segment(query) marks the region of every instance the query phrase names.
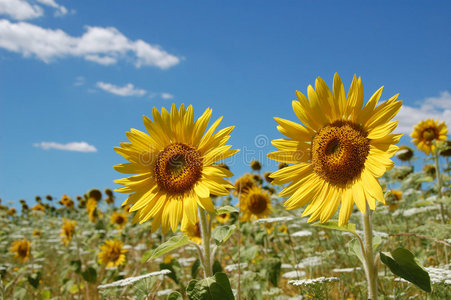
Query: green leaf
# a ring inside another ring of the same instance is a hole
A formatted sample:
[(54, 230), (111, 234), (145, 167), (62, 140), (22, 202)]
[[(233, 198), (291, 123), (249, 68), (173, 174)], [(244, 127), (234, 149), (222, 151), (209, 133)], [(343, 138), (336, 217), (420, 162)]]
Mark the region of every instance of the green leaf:
[(28, 281), (30, 284), (31, 285), (36, 289), (38, 288), (41, 277), (41, 272), (39, 272), (34, 276), (33, 277), (29, 275), (27, 277)]
[(337, 230), (351, 233), (355, 235), (357, 235), (356, 230), (355, 232), (356, 228), (355, 224), (351, 223), (346, 224), (348, 225), (343, 226), (339, 226), (337, 221), (330, 221), (329, 222), (321, 223), (316, 223), (311, 225), (322, 228)]
[(235, 300), (229, 281), (226, 274), (222, 273), (217, 273), (213, 276), (200, 281), (196, 280), (192, 280), (189, 284), (186, 291), (187, 295), (190, 300), (214, 300), (218, 299), (225, 300)]
[[(365, 259), (362, 253), (360, 244), (357, 238), (355, 238), (349, 242), (348, 246), (351, 252), (357, 256), (358, 258), (362, 263), (363, 264), (365, 264)], [(373, 246), (373, 250), (375, 250), (381, 246), (382, 240), (380, 236), (373, 236), (373, 243), (372, 241)]]
[(172, 272), (166, 275), (167, 276), (173, 280), (174, 280), (174, 282), (178, 284), (180, 283), (181, 271), (181, 267), (179, 263), (176, 259), (172, 259), (169, 263), (160, 263), (159, 268), (160, 266), (160, 270), (162, 270), (166, 269), (171, 271)]
[(216, 215), (220, 215), (228, 213), (237, 213), (239, 212), (237, 208), (227, 205), (222, 207), (221, 207), (216, 210)]
[(43, 300), (49, 300), (51, 298), (51, 294), (50, 290), (49, 290), (45, 289), (47, 290), (42, 290), (40, 293), (40, 299)]
[(212, 269), (213, 274), (219, 273), (223, 270), (221, 265), (219, 261), (217, 260), (215, 260), (213, 264)]
[(235, 225), (222, 225), (224, 226), (219, 226), (214, 229), (212, 233), (212, 236), (215, 241), (216, 244), (219, 245), (226, 241), (233, 233), (235, 231), (236, 227)]
[(191, 274), (193, 279), (195, 279), (197, 277), (198, 273), (199, 272), (201, 267), (201, 263), (199, 259), (196, 259), (196, 260), (193, 264), (191, 268)]
[(167, 300), (183, 300), (183, 299), (182, 295), (178, 292), (172, 292), (167, 298)]
[(189, 243), (190, 241), (187, 235), (179, 235), (178, 236), (174, 236), (170, 238), (170, 239), (153, 250), (151, 256), (145, 261), (148, 261), (156, 258), (169, 252), (185, 245)]
[(81, 268), (82, 264), (80, 260), (72, 260), (71, 262), (70, 260), (70, 265), (74, 268), (74, 272), (78, 274), (80, 274), (81, 270)]
[(152, 255), (153, 249), (148, 249), (150, 250), (145, 251), (141, 258), (141, 262), (143, 265), (143, 263), (147, 262), (147, 261), (150, 257)]
[(427, 292), (431, 292), (431, 288), (430, 279), (428, 272), (421, 266), (417, 263), (413, 254), (409, 250), (402, 248), (398, 248), (390, 253), (385, 252), (380, 252), (380, 256), (381, 260), (384, 264), (388, 266), (393, 273), (410, 282), (416, 285), (420, 288)]
[(276, 257), (271, 257), (266, 260), (265, 261), (266, 275), (269, 282), (275, 287), (277, 287), (279, 282), (282, 262), (281, 262), (280, 258)]
[(96, 270), (92, 267), (88, 267), (85, 271), (81, 273), (83, 279), (90, 283), (96, 283), (97, 279), (97, 274)]

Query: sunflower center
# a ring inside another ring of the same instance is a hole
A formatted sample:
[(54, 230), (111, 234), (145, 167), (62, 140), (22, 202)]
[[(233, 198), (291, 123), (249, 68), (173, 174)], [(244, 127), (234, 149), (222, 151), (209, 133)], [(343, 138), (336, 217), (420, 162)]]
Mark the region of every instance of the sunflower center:
[(436, 138), (435, 131), (433, 128), (427, 128), (429, 129), (425, 129), (422, 134), (423, 139), (429, 142), (430, 141), (431, 141)]
[(113, 247), (110, 252), (109, 255), (109, 260), (111, 261), (115, 261), (119, 259), (121, 254), (121, 248), (119, 247)]
[(116, 224), (120, 225), (124, 223), (125, 220), (124, 219), (122, 216), (117, 216), (116, 219)]
[(321, 178), (333, 184), (342, 185), (349, 183), (360, 175), (364, 168), (365, 162), (369, 152), (369, 140), (365, 131), (359, 126), (349, 121), (336, 121), (321, 129), (321, 131), (313, 138), (312, 153), (312, 162), (314, 170)]
[(28, 248), (26, 244), (24, 243), (23, 243), (19, 245), (18, 249), (18, 253), (20, 257), (26, 257), (28, 252)]
[(260, 194), (250, 194), (249, 197), (248, 202), (249, 200), (249, 209), (252, 213), (257, 215), (262, 213), (266, 210), (267, 206), (267, 200), (265, 196)]
[(200, 178), (202, 174), (203, 165), (202, 158), (199, 152), (192, 147), (182, 143), (173, 143), (168, 146), (158, 154), (155, 170), (155, 175), (156, 181), (160, 188), (168, 193), (177, 194), (181, 194), (191, 189)]

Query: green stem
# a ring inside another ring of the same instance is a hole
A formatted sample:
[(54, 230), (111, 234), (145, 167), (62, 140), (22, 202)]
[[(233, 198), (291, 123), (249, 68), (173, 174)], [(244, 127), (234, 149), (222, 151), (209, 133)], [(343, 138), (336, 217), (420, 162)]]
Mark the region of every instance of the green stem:
[(365, 238), (364, 242), (364, 246), (365, 250), (363, 254), (365, 258), (365, 269), (368, 285), (368, 299), (377, 300), (377, 274), (375, 268), (373, 250), (373, 246), (372, 242), (373, 236), (371, 216), (371, 211), (367, 205), (365, 214), (363, 216), (364, 238)]
[[(439, 161), (439, 156), (438, 149), (437, 149), (434, 154), (435, 167), (436, 171), (436, 175), (438, 187), (438, 194), (441, 201), (442, 198), (442, 185), (440, 172)], [(443, 225), (444, 224), (446, 224), (446, 220), (445, 215), (443, 203), (440, 202), (440, 212)]]
[(211, 277), (213, 275), (212, 273), (212, 269), (210, 255), (210, 229), (208, 226), (206, 211), (200, 207), (199, 206), (200, 224), (202, 237), (203, 241), (204, 251), (204, 264), (205, 278)]

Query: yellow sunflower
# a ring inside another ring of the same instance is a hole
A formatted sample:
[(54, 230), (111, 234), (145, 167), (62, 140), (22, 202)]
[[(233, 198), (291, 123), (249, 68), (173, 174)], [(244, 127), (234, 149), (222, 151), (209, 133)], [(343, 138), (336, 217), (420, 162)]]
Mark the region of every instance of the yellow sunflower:
[(24, 240), (18, 240), (14, 241), (10, 249), (10, 253), (14, 253), (14, 257), (21, 262), (25, 262), (29, 259), (31, 247), (30, 246), (30, 242), (26, 240), (26, 238), (22, 239)]
[(194, 223), (196, 224), (187, 223), (181, 228), (182, 232), (184, 232), (189, 238), (189, 239), (198, 244), (202, 244), (202, 241), (201, 230), (199, 222)]
[(40, 203), (36, 204), (33, 208), (32, 206), (32, 210), (36, 211), (40, 211), (44, 212), (45, 211), (45, 207)]
[(219, 223), (224, 224), (228, 222), (230, 218), (230, 213), (223, 213), (225, 214), (218, 215), (217, 214), (216, 219)]
[(98, 217), (101, 217), (102, 215), (100, 211), (97, 206), (98, 201), (94, 198), (90, 198), (87, 200), (86, 207), (89, 218), (91, 221), (92, 222), (96, 222)]
[(63, 222), (64, 222), (61, 228), (61, 234), (60, 232), (61, 239), (65, 246), (69, 246), (68, 245), (71, 240), (76, 227), (77, 223), (76, 221), (70, 220), (63, 218)]
[(390, 212), (395, 210), (399, 207), (399, 203), (398, 203), (402, 198), (402, 192), (399, 190), (391, 190), (387, 200)]
[(271, 213), (270, 195), (258, 186), (254, 186), (249, 189), (247, 193), (242, 196), (239, 203), (242, 214), (243, 212), (242, 220), (243, 222), (248, 221), (252, 219), (256, 219), (263, 218), (267, 216)]
[(148, 134), (135, 129), (126, 133), (131, 143), (121, 143), (121, 147), (116, 147), (115, 151), (131, 162), (114, 166), (117, 171), (127, 174), (139, 174), (134, 176), (114, 181), (125, 186), (115, 191), (126, 193), (132, 193), (122, 205), (132, 205), (130, 212), (137, 211), (133, 221), (141, 223), (153, 218), (151, 229), (152, 233), (161, 226), (164, 234), (170, 228), (175, 232), (180, 221), (184, 224), (197, 222), (197, 211), (198, 205), (210, 212), (214, 212), (214, 207), (209, 195), (227, 195), (233, 186), (222, 177), (234, 176), (231, 172), (215, 164), (215, 162), (229, 157), (235, 154), (239, 150), (230, 150), (231, 146), (226, 144), (234, 127), (231, 126), (214, 133), (223, 117), (215, 121), (211, 127), (205, 132), (212, 113), (212, 109), (207, 109), (198, 120), (194, 122), (194, 114), (192, 106), (186, 107), (182, 104), (179, 109), (173, 104), (170, 113), (163, 107), (161, 113), (153, 107), (153, 122), (145, 116), (143, 118)]
[(288, 209), (296, 209), (309, 204), (301, 216), (311, 215), (308, 221), (312, 222), (319, 218), (321, 222), (326, 222), (334, 215), (340, 204), (339, 225), (347, 224), (355, 203), (361, 212), (365, 213), (368, 205), (372, 211), (376, 208), (376, 200), (385, 203), (383, 192), (377, 179), (395, 164), (390, 159), (399, 148), (395, 145), (400, 140), (401, 134), (390, 134), (397, 126), (397, 121), (390, 122), (400, 109), (402, 101), (397, 101), (398, 94), (377, 106), (383, 88), (375, 92), (363, 109), (363, 87), (361, 79), (354, 77), (347, 97), (340, 76), (335, 74), (332, 93), (321, 78), (316, 79), (315, 88), (308, 86), (308, 100), (302, 93), (297, 92), (298, 101), (293, 101), (293, 110), (303, 125), (279, 118), (274, 118), (279, 125), (278, 130), (289, 138), (273, 140), (272, 144), (281, 150), (268, 154), (268, 157), (276, 161), (294, 164), (272, 173), (273, 184), (289, 184), (280, 192), (279, 196), (291, 196), (283, 205)]
[(125, 253), (129, 250), (123, 248), (123, 243), (118, 240), (108, 240), (100, 247), (101, 251), (98, 255), (98, 260), (99, 264), (104, 264), (108, 267), (116, 267), (125, 263), (126, 258), (125, 257)]
[(127, 224), (128, 218), (126, 214), (125, 213), (117, 212), (113, 212), (113, 213), (111, 216), (110, 223), (117, 226), (118, 228), (122, 228)]
[(234, 188), (234, 192), (236, 196), (239, 196), (239, 194), (243, 194), (242, 195), (246, 194), (249, 190), (249, 189), (258, 184), (254, 175), (247, 173), (246, 173), (235, 181)]
[(436, 146), (433, 142), (446, 141), (447, 135), (447, 127), (444, 121), (439, 124), (437, 120), (428, 119), (419, 122), (414, 128), (413, 132), (411, 133), (412, 141), (417, 147), (421, 151), (428, 155), (436, 152)]

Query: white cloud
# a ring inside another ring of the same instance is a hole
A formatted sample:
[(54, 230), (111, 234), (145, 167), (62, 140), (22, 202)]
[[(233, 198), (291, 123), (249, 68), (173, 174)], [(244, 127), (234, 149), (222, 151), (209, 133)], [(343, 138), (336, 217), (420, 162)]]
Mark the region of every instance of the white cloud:
[(105, 91), (116, 95), (123, 96), (136, 96), (140, 97), (145, 95), (147, 92), (146, 90), (142, 89), (135, 88), (133, 84), (129, 83), (122, 87), (118, 86), (108, 83), (101, 82), (97, 82), (97, 87)]
[(74, 84), (74, 86), (81, 86), (85, 84), (85, 78), (83, 76), (80, 76), (76, 77)]
[(68, 12), (67, 8), (63, 6), (58, 4), (53, 0), (38, 0), (36, 1), (44, 5), (52, 7), (56, 9), (55, 14), (55, 16), (63, 16), (67, 14)]
[(172, 99), (174, 98), (174, 94), (173, 96), (172, 94), (163, 92), (162, 94), (161, 92), (161, 98), (164, 99)]
[(423, 101), (421, 101), (417, 107), (405, 105), (402, 106), (400, 111), (397, 115), (395, 119), (399, 120), (399, 124), (396, 131), (400, 133), (409, 134), (412, 132), (414, 126), (420, 121), (426, 119), (433, 119), (443, 121), (451, 121), (451, 95), (449, 91), (445, 91), (440, 93), (439, 97), (431, 97), (427, 98)]
[(85, 142), (71, 142), (66, 144), (62, 144), (54, 142), (40, 142), (42, 143), (37, 143), (33, 144), (34, 147), (43, 148), (41, 149), (47, 150), (52, 149), (68, 151), (85, 152), (97, 152), (97, 151), (96, 147)]
[(19, 20), (34, 19), (43, 16), (44, 12), (40, 6), (31, 4), (26, 1), (22, 0), (0, 0), (0, 15), (6, 15), (14, 19)]
[(12, 52), (19, 53), (26, 57), (35, 57), (47, 63), (56, 59), (70, 56), (75, 57), (81, 57), (86, 60), (95, 62), (104, 65), (116, 64), (120, 58), (134, 63), (136, 67), (147, 66), (154, 66), (164, 69), (170, 68), (180, 62), (180, 58), (168, 53), (156, 45), (151, 45), (141, 40), (132, 41), (125, 36), (114, 27), (93, 27), (87, 26), (86, 31), (82, 36), (78, 37), (71, 36), (60, 29), (47, 29), (25, 22), (13, 23), (7, 20), (0, 20), (0, 47)]

